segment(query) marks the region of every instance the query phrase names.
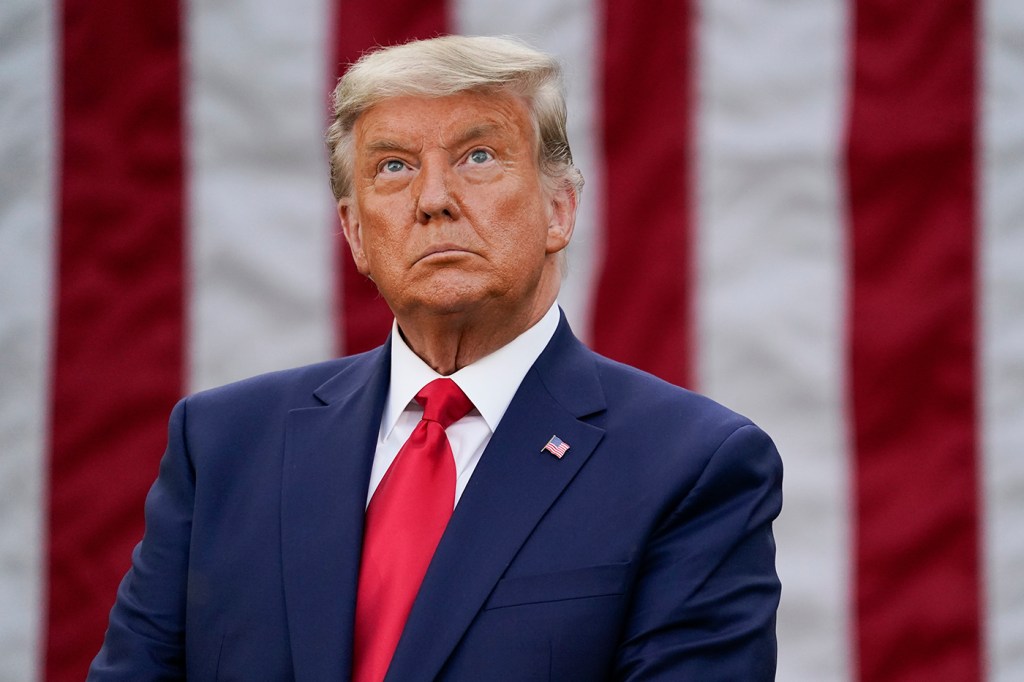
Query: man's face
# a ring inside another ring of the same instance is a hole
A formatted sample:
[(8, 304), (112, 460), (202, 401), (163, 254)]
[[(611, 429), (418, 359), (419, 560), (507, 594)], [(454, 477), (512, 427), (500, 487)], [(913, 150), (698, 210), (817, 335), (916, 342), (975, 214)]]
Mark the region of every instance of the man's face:
[(476, 306), (497, 304), (500, 309), (518, 310), (534, 305), (543, 271), (554, 266), (554, 255), (568, 244), (576, 201), (569, 189), (546, 191), (538, 171), (535, 136), (527, 108), (521, 100), (510, 95), (469, 92), (441, 98), (399, 97), (383, 101), (361, 114), (354, 127), (353, 196), (339, 202), (339, 215), (359, 271), (371, 277), (397, 316), (414, 310), (441, 314), (471, 311)]

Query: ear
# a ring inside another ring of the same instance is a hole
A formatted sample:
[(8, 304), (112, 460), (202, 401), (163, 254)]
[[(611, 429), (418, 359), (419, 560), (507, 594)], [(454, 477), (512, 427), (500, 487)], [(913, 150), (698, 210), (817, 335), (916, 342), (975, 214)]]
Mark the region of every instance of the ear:
[(563, 250), (569, 244), (574, 229), (578, 198), (573, 188), (567, 183), (560, 183), (559, 187), (553, 191), (550, 198), (549, 209), (550, 216), (547, 230), (546, 251), (549, 255)]
[(350, 248), (358, 272), (369, 278), (369, 267), (365, 252), (360, 221), (357, 209), (353, 200), (349, 198), (342, 198), (337, 205), (337, 212), (345, 238)]

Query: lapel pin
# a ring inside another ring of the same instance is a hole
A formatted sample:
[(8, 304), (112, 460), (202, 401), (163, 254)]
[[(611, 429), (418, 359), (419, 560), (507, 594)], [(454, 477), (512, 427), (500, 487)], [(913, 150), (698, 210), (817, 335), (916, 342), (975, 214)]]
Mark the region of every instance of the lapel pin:
[(542, 449), (541, 451), (547, 451), (559, 459), (561, 459), (569, 448), (569, 444), (563, 441), (555, 435), (553, 435)]

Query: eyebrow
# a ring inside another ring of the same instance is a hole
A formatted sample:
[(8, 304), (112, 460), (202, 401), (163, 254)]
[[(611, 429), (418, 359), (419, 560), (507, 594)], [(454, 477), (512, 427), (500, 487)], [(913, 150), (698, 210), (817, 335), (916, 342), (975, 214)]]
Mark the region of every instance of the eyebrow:
[(372, 153), (381, 152), (406, 152), (411, 151), (406, 146), (396, 141), (384, 138), (384, 139), (374, 140), (366, 145), (366, 150)]
[(493, 133), (499, 129), (498, 125), (491, 123), (483, 123), (474, 125), (465, 130), (454, 139), (453, 147), (460, 147), (474, 140), (485, 137)]
[[(499, 130), (499, 126), (492, 123), (481, 123), (467, 128), (458, 135), (450, 146), (455, 148), (460, 147), (474, 140), (485, 137)], [(370, 153), (408, 153), (414, 150), (395, 140), (387, 138), (381, 138), (369, 142), (366, 146), (366, 151)]]

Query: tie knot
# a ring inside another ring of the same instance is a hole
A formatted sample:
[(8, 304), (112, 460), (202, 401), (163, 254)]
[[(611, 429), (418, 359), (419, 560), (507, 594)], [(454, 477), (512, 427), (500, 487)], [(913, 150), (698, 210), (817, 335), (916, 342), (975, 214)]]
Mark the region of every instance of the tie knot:
[(442, 378), (431, 381), (416, 395), (415, 399), (424, 409), (423, 420), (438, 422), (445, 429), (466, 415), (473, 408), (473, 404), (455, 382), (447, 378)]

